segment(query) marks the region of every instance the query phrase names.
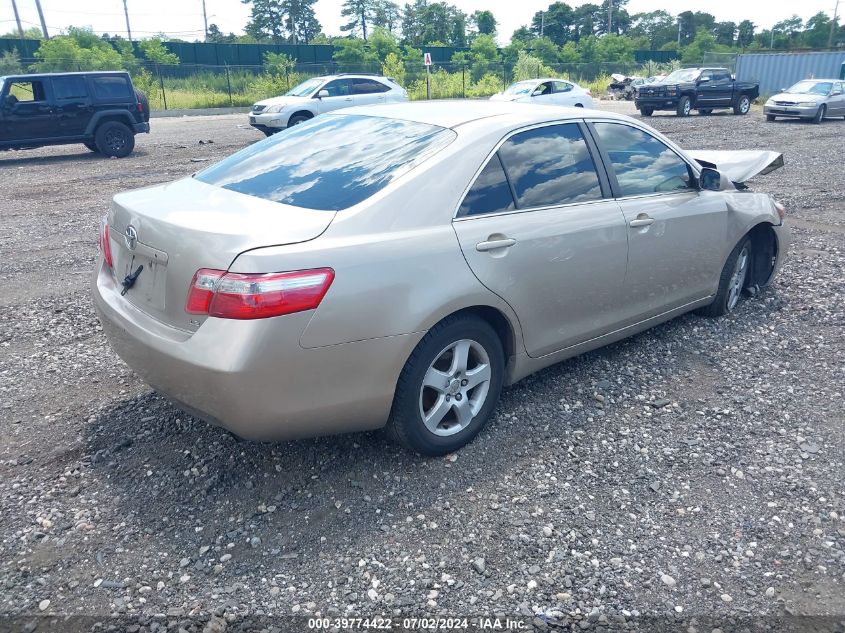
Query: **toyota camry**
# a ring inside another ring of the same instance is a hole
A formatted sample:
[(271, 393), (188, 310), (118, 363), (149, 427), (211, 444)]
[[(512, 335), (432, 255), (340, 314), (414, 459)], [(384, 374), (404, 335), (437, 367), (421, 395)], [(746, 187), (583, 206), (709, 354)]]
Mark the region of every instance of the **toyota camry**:
[(745, 181), (782, 165), (782, 155), (771, 151), (688, 152), (641, 122), (625, 116), (578, 108), (475, 101), (448, 101), (356, 107), (303, 122), (176, 182), (116, 195), (100, 228), (100, 254), (94, 280), (94, 301), (112, 348), (151, 386), (191, 413), (249, 439), (273, 440), (385, 427), (398, 442), (426, 456), (448, 453), (470, 442), (492, 416), (503, 387), (554, 363), (623, 338), (692, 310), (711, 317), (729, 313), (772, 280), (790, 241), (783, 208), (767, 194), (752, 191)]

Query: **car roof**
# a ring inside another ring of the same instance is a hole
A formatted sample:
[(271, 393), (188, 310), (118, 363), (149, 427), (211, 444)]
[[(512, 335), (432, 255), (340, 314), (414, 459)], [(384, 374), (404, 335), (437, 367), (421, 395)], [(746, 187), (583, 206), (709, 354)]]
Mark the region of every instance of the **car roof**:
[(589, 116), (630, 121), (630, 117), (609, 112), (580, 108), (549, 105), (541, 105), (485, 100), (439, 100), (435, 101), (416, 101), (391, 104), (352, 107), (328, 113), (332, 115), (361, 115), (412, 121), (447, 128), (454, 128), (474, 121), (496, 117), (496, 125), (506, 128), (565, 119), (579, 119)]
[(74, 75), (82, 76), (97, 75), (106, 76), (113, 75), (128, 76), (128, 71), (75, 71), (73, 72), (39, 73), (26, 73), (12, 74), (0, 77), (0, 79), (5, 79), (14, 77), (39, 78)]

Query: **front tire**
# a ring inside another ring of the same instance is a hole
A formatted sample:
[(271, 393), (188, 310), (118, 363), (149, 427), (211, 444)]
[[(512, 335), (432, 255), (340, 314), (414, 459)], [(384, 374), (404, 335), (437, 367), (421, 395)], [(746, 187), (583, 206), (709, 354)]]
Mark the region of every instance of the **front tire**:
[(721, 273), (717, 294), (711, 304), (699, 310), (700, 314), (710, 317), (722, 316), (732, 311), (738, 304), (742, 294), (748, 284), (748, 276), (753, 259), (752, 242), (745, 236), (730, 254)]
[(306, 116), (302, 115), (295, 115), (290, 118), (288, 124), (288, 128), (292, 127), (310, 119), (311, 117)]
[(769, 114), (767, 115), (766, 116), (766, 120), (770, 122), (775, 121), (777, 116)]
[(691, 102), (688, 96), (682, 96), (677, 105), (676, 112), (677, 116), (681, 116), (685, 117), (690, 115), (691, 109)]
[(128, 156), (134, 149), (135, 140), (133, 132), (123, 123), (116, 121), (107, 121), (99, 126), (95, 133), (95, 143), (98, 150), (105, 156), (121, 158)]
[(750, 110), (751, 104), (749, 97), (746, 95), (741, 95), (735, 105), (734, 103), (733, 110), (734, 114), (739, 115), (743, 115), (747, 114)]
[(641, 115), (645, 117), (651, 117), (653, 114), (653, 109), (651, 108), (641, 108), (640, 111)]
[(826, 112), (826, 105), (822, 104), (818, 109), (816, 114), (812, 120), (813, 123), (818, 124), (822, 123), (823, 119), (825, 118)]
[(415, 348), (399, 377), (387, 429), (394, 440), (409, 449), (426, 456), (439, 456), (455, 451), (472, 441), (492, 415), (498, 401), (504, 379), (505, 358), (502, 344), (494, 329), (485, 321), (472, 315), (455, 315), (442, 321), (431, 329)]

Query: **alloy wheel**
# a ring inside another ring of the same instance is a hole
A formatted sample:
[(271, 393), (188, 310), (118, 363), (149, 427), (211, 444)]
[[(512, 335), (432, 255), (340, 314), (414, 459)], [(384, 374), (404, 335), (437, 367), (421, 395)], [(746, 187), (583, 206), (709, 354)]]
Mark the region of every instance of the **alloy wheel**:
[(424, 376), (419, 398), (419, 411), (426, 428), (432, 433), (439, 436), (449, 436), (464, 430), (481, 410), (485, 403), (490, 389), (491, 367), (489, 355), (481, 344), (471, 339), (461, 339), (452, 343), (441, 351), (430, 365)]
[(749, 247), (746, 245), (739, 254), (729, 283), (728, 290), (727, 307), (729, 311), (733, 310), (739, 301), (745, 284), (748, 271), (750, 256)]

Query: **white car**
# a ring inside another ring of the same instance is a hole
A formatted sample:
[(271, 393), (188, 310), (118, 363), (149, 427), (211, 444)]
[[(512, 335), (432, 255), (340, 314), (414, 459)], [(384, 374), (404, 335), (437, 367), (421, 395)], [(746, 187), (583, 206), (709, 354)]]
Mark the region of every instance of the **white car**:
[(569, 106), (589, 108), (593, 107), (591, 90), (582, 88), (573, 82), (556, 78), (540, 78), (530, 80), (520, 81), (512, 84), (503, 93), (497, 93), (489, 98), (493, 101), (508, 101), (526, 103)]
[(251, 126), (263, 132), (268, 136), (326, 112), (353, 106), (403, 102), (408, 101), (408, 93), (391, 78), (381, 76), (364, 74), (339, 74), (334, 75), (311, 78), (294, 87), (284, 95), (260, 101), (254, 104), (250, 113), (249, 122)]

